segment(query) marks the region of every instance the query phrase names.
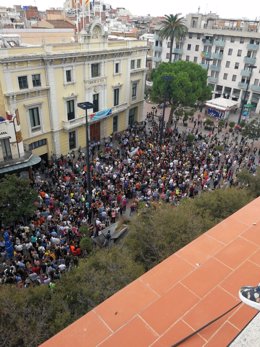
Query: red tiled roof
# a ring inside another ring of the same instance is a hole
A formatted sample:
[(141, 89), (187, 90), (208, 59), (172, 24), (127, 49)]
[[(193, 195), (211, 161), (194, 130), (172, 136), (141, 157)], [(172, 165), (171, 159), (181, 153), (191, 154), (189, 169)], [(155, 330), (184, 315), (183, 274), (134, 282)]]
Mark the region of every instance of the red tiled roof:
[[(115, 347), (119, 346), (130, 347), (136, 346), (169, 347), (234, 306), (239, 302), (238, 291), (242, 285), (256, 285), (260, 279), (260, 197), (220, 223), (121, 290), (65, 329), (41, 345), (41, 347), (90, 347), (94, 346), (107, 347)], [(193, 336), (184, 343), (185, 347), (214, 346), (225, 346), (231, 342), (255, 315), (256, 311), (242, 304), (217, 321)]]

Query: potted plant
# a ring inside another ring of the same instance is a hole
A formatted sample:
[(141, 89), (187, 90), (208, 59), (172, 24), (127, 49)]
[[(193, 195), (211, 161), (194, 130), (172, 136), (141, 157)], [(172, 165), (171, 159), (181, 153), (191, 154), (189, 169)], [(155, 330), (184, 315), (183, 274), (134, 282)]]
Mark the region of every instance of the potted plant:
[(214, 121), (211, 119), (209, 118), (208, 117), (204, 123), (204, 126), (205, 130), (212, 130), (214, 125)]

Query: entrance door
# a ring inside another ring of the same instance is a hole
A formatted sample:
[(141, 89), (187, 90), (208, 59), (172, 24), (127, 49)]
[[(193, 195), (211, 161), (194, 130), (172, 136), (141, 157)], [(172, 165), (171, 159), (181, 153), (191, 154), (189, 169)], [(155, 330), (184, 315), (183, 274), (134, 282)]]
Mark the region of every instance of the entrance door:
[(100, 122), (96, 122), (98, 123), (94, 123), (90, 125), (90, 141), (100, 141)]

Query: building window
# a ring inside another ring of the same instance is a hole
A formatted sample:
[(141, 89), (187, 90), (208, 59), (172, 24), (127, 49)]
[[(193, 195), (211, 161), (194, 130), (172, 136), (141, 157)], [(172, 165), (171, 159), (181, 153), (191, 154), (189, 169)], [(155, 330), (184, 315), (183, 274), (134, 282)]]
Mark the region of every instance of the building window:
[(201, 38), (201, 34), (197, 34), (197, 39), (200, 39)]
[(256, 86), (260, 85), (259, 84), (259, 79), (255, 79), (253, 84)]
[(226, 61), (226, 63), (225, 67), (228, 68), (230, 67), (230, 61)]
[(198, 59), (198, 57), (194, 57), (194, 63), (197, 63)]
[(10, 139), (8, 138), (9, 139), (4, 139), (0, 140), (0, 144), (2, 148), (3, 155), (3, 159), (6, 160), (10, 160), (12, 159), (12, 155), (10, 143)]
[(29, 109), (29, 115), (30, 119), (31, 129), (32, 132), (39, 131), (41, 128), (39, 112), (39, 108), (38, 107), (34, 107)]
[(233, 37), (232, 36), (230, 41), (233, 43), (235, 42), (235, 38)]
[(189, 38), (192, 39), (192, 33), (189, 33)]
[(190, 57), (188, 56), (186, 56), (186, 61), (189, 61), (190, 59)]
[(118, 130), (118, 115), (115, 115), (113, 118), (113, 133), (117, 132)]
[(132, 126), (136, 120), (137, 107), (130, 109), (129, 112), (129, 126)]
[(242, 50), (239, 49), (237, 53), (237, 56), (241, 57), (242, 55)]
[(92, 78), (99, 77), (100, 75), (100, 64), (98, 63), (93, 63), (95, 64), (91, 64), (91, 76)]
[(243, 44), (244, 42), (244, 38), (240, 38), (240, 44)]
[(67, 117), (68, 121), (75, 119), (75, 104), (74, 100), (68, 100), (67, 103)]
[(235, 82), (237, 77), (237, 75), (233, 75), (232, 77), (232, 81)]
[(187, 46), (187, 50), (191, 50), (191, 44), (188, 44)]
[(223, 78), (225, 80), (227, 80), (228, 74), (226, 73), (224, 73)]
[(132, 83), (132, 99), (135, 99), (137, 95), (137, 82), (133, 82), (135, 83)]
[(169, 59), (170, 57), (170, 53), (166, 53), (166, 59)]
[(32, 81), (33, 87), (37, 87), (41, 86), (41, 81), (40, 74), (36, 74), (32, 75)]
[(93, 94), (93, 112), (98, 112), (99, 110), (99, 94)]
[(119, 104), (119, 88), (115, 88), (117, 89), (114, 89), (114, 106), (120, 105)]
[(27, 76), (22, 76), (18, 77), (19, 88), (22, 89), (27, 89), (28, 87), (28, 83)]
[(75, 149), (76, 147), (76, 131), (73, 131), (69, 132), (69, 150)]
[(196, 45), (195, 47), (195, 51), (199, 51), (199, 45)]
[(114, 68), (115, 74), (118, 74), (120, 72), (119, 69), (120, 65), (118, 61), (116, 64), (115, 62), (115, 70)]
[(155, 45), (157, 48), (159, 46), (159, 42), (160, 41), (156, 40)]
[(228, 55), (232, 55), (233, 49), (231, 48), (229, 48), (228, 53)]
[(239, 69), (239, 64), (240, 63), (236, 62), (234, 67), (235, 69)]
[(45, 145), (47, 145), (47, 139), (41, 139), (43, 140), (39, 140), (34, 142), (30, 144), (29, 145), (29, 149), (32, 150), (36, 149)]
[(135, 60), (131, 60), (131, 69), (135, 69)]
[(137, 68), (141, 68), (141, 59), (137, 59)]
[(65, 71), (66, 78), (66, 82), (68, 83), (72, 82), (72, 70), (70, 69)]
[(171, 42), (169, 40), (167, 43), (167, 48), (170, 48), (171, 44)]

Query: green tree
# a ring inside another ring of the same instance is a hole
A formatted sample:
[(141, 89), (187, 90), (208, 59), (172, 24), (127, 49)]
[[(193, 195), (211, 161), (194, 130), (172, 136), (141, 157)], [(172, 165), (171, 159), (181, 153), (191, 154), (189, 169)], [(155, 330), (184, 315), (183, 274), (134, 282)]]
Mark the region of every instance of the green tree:
[(259, 140), (260, 138), (260, 121), (255, 119), (248, 123), (247, 123), (242, 131), (242, 135), (249, 138), (250, 139), (254, 140), (252, 141)]
[(211, 97), (211, 90), (207, 85), (207, 72), (199, 65), (192, 62), (182, 61), (178, 61), (173, 63), (161, 63), (154, 73), (153, 76), (153, 85), (151, 95), (152, 100), (160, 103), (166, 99), (169, 101), (171, 108), (169, 122), (171, 125), (174, 112), (181, 108), (189, 106), (189, 107), (193, 107), (198, 100), (205, 101)]
[(204, 193), (194, 199), (184, 199), (178, 207), (174, 208), (168, 204), (159, 205), (155, 210), (145, 210), (132, 220), (127, 237), (123, 240), (124, 244), (128, 251), (133, 256), (135, 261), (141, 264), (148, 270), (173, 253), (180, 249), (213, 226), (248, 203), (253, 198), (247, 191), (242, 189), (231, 188), (224, 190), (219, 190)]
[(20, 178), (15, 175), (9, 175), (0, 180), (0, 209), (1, 213), (0, 218), (4, 224), (9, 224), (14, 222), (18, 220), (22, 220), (26, 221), (26, 219), (33, 215), (36, 208), (34, 204), (37, 198), (37, 194), (35, 190), (30, 187), (30, 181)]
[(240, 184), (248, 189), (254, 197), (256, 197), (260, 196), (260, 168), (258, 167), (255, 174), (250, 173), (249, 171), (245, 169), (238, 173), (237, 177)]
[(172, 60), (173, 46), (174, 40), (178, 41), (182, 39), (186, 35), (188, 30), (185, 24), (184, 23), (184, 17), (180, 17), (180, 14), (171, 14), (169, 15), (165, 15), (163, 21), (162, 19), (161, 25), (162, 25), (159, 31), (159, 35), (162, 39), (166, 39), (166, 40), (170, 39), (170, 51), (169, 62), (173, 61)]

